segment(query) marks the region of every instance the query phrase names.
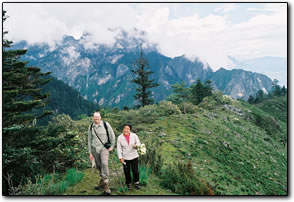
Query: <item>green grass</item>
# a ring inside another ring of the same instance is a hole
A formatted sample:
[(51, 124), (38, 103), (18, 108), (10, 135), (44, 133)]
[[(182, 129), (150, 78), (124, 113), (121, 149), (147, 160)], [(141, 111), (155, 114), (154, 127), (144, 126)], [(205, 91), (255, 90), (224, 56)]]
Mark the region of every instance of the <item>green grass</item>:
[[(212, 187), (214, 194), (219, 195), (287, 195), (287, 124), (285, 117), (285, 109), (283, 104), (274, 112), (283, 114), (275, 116), (264, 109), (263, 105), (251, 105), (247, 103), (229, 99), (224, 102), (219, 97), (217, 102), (209, 100), (214, 98), (206, 98), (192, 114), (181, 114), (175, 113), (168, 116), (164, 115), (164, 108), (160, 107), (161, 112), (144, 122), (144, 115), (152, 113), (147, 110), (140, 110), (141, 114), (131, 110), (129, 112), (109, 113), (105, 115), (106, 119), (113, 127), (117, 137), (121, 132), (121, 124), (126, 119), (121, 116), (127, 116), (128, 121), (133, 125), (133, 130), (139, 137), (142, 143), (146, 144), (147, 148), (156, 148), (157, 153), (161, 155), (163, 160), (163, 171), (175, 162), (191, 160), (192, 166), (197, 176), (203, 180)], [(165, 195), (176, 194), (161, 186), (161, 179), (152, 172), (148, 177), (148, 183), (139, 190), (133, 190), (129, 192), (122, 192), (116, 175), (113, 171), (112, 165), (110, 164), (112, 172), (110, 186), (114, 194), (133, 195)], [(65, 191), (67, 195), (97, 195), (102, 193), (92, 189), (99, 180), (97, 173), (92, 173), (91, 168), (84, 170), (85, 176), (81, 182)], [(87, 131), (85, 120), (74, 122), (85, 127), (79, 129), (81, 133)], [(120, 172), (121, 180), (124, 181), (124, 176), (121, 168)], [(86, 144), (87, 138), (85, 134), (82, 141)], [(278, 107), (279, 100), (274, 101)], [(150, 109), (157, 109), (153, 105)], [(281, 102), (285, 103), (284, 97)]]
[(74, 168), (72, 168), (68, 170), (67, 171), (64, 178), (62, 178), (62, 175), (54, 173), (55, 174), (48, 174), (42, 177), (38, 177), (37, 182), (33, 183), (29, 179), (28, 183), (22, 186), (18, 187), (18, 194), (16, 195), (63, 195), (69, 187), (74, 185), (81, 181), (83, 178), (84, 174)]
[[(110, 177), (110, 183), (109, 181), (111, 192), (112, 190), (112, 195), (172, 195), (172, 193), (167, 190), (163, 189), (159, 184), (160, 184), (160, 180), (158, 177), (151, 173), (148, 177), (148, 185), (144, 186), (144, 184), (139, 190), (133, 189), (129, 191), (130, 190), (127, 190), (126, 186), (121, 187), (116, 175), (112, 172), (114, 172), (112, 166), (110, 169), (111, 176)], [(90, 169), (86, 169), (85, 171), (84, 169), (84, 177), (82, 181), (76, 185), (75, 185), (71, 187), (66, 191), (65, 195), (101, 195), (103, 194), (103, 190), (95, 190), (94, 188), (97, 184), (99, 182), (100, 178), (96, 169), (94, 170)], [(123, 183), (124, 181), (124, 176), (122, 170), (121, 168), (119, 174), (122, 181)]]

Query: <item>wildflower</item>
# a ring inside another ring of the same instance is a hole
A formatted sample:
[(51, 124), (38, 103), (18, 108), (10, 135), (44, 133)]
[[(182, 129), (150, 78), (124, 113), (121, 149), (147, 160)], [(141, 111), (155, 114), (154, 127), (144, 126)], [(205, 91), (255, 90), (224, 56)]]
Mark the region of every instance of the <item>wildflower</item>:
[(137, 147), (137, 150), (140, 155), (145, 155), (146, 153), (146, 148), (145, 144), (141, 144), (141, 145)]

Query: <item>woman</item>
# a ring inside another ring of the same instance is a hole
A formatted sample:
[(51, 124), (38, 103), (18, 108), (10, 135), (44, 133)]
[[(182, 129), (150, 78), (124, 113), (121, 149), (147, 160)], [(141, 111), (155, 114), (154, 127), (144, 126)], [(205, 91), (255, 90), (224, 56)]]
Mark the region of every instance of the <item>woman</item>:
[(134, 185), (136, 189), (140, 189), (139, 182), (138, 158), (139, 157), (138, 153), (136, 149), (141, 144), (139, 139), (137, 135), (136, 134), (131, 132), (132, 128), (133, 127), (129, 124), (124, 124), (123, 127), (123, 134), (120, 135), (117, 140), (117, 151), (118, 157), (120, 161), (123, 165), (126, 181), (129, 191), (132, 187), (131, 180), (131, 171), (132, 169)]

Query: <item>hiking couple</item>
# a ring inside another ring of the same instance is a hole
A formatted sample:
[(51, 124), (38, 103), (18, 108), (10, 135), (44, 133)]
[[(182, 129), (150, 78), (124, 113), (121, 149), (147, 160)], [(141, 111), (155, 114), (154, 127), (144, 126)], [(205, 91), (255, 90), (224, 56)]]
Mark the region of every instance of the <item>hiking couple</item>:
[[(100, 173), (100, 183), (94, 188), (97, 189), (103, 188), (106, 195), (110, 195), (111, 191), (109, 187), (109, 174), (108, 159), (111, 151), (113, 151), (115, 144), (115, 135), (110, 124), (101, 120), (101, 116), (99, 112), (95, 112), (93, 115), (93, 123), (89, 126), (88, 133), (88, 139), (89, 157), (91, 161), (95, 160), (96, 167)], [(136, 134), (131, 132), (132, 126), (128, 124), (124, 124), (123, 129), (123, 133), (118, 137), (117, 142), (117, 154), (120, 161), (123, 165), (126, 182), (128, 189), (132, 189), (131, 179), (131, 175), (130, 171), (132, 170), (133, 174), (135, 188), (140, 189), (139, 182), (138, 159), (139, 155), (136, 149), (140, 144), (140, 140)]]

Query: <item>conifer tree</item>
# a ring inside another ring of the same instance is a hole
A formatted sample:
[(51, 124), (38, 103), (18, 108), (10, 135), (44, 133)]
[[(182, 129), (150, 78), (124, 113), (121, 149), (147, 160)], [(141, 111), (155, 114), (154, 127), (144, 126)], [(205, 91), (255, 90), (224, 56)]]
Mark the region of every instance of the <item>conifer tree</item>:
[(253, 104), (254, 102), (254, 97), (251, 95), (250, 95), (247, 101), (249, 104)]
[(276, 79), (275, 78), (272, 84), (273, 85), (272, 88), (273, 94), (274, 96), (278, 96), (278, 97), (282, 95), (282, 89), (280, 85), (278, 85), (278, 82), (280, 82)]
[(151, 96), (151, 91), (148, 89), (153, 88), (159, 86), (159, 84), (155, 83), (154, 80), (149, 79), (150, 74), (154, 73), (148, 69), (150, 69), (150, 68), (148, 60), (143, 57), (143, 52), (141, 47), (140, 53), (140, 57), (136, 62), (134, 65), (134, 69), (130, 71), (136, 75), (135, 79), (131, 80), (136, 84), (137, 84), (136, 93), (134, 97), (139, 103), (138, 105), (139, 107), (143, 106), (143, 107), (150, 104), (153, 104), (154, 101)]
[[(48, 94), (42, 93), (40, 87), (50, 81), (45, 77), (50, 73), (41, 73), (39, 68), (35, 67), (27, 67), (27, 62), (21, 61), (21, 57), (26, 53), (26, 50), (14, 50), (10, 49), (12, 42), (3, 37), (9, 32), (3, 30), (2, 51), (2, 77), (3, 75), (2, 92), (3, 109), (2, 120), (3, 134), (2, 138), (3, 142), (3, 194), (8, 195), (8, 184), (7, 179), (10, 178), (11, 183), (16, 187), (24, 177), (28, 177), (36, 174), (39, 170), (41, 165), (36, 153), (39, 153), (43, 152), (37, 149), (44, 142), (43, 133), (40, 127), (36, 127), (36, 121), (50, 113), (49, 111), (44, 111), (38, 115), (34, 113), (34, 109), (38, 108), (42, 108), (45, 104)], [(2, 16), (3, 23), (7, 18), (6, 11), (3, 11)]]
[(283, 86), (281, 90), (281, 94), (284, 95), (288, 94), (287, 93), (287, 90), (285, 86)]
[(212, 90), (213, 90), (212, 86), (212, 82), (210, 80), (206, 80), (208, 81), (205, 81), (204, 88), (203, 87), (204, 93), (204, 97), (209, 96), (213, 95), (212, 94)]
[(195, 84), (191, 86), (192, 90), (192, 103), (197, 105), (198, 104), (202, 101), (205, 96), (204, 86), (203, 85), (199, 78), (196, 84)]

